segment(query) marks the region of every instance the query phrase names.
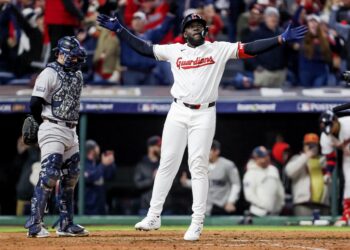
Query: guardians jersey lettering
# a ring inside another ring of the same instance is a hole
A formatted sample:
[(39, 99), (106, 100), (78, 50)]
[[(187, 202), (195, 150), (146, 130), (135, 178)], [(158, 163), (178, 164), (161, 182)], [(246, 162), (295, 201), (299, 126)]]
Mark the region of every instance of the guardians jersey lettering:
[(208, 57), (206, 57), (202, 58), (198, 57), (194, 60), (183, 60), (182, 56), (178, 58), (176, 62), (176, 67), (177, 65), (178, 69), (188, 69), (197, 68), (205, 66), (212, 64), (216, 63), (215, 62), (212, 56)]

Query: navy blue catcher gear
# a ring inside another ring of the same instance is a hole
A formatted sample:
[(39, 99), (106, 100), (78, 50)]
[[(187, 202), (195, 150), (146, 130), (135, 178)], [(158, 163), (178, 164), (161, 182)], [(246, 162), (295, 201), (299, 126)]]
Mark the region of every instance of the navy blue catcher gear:
[(337, 117), (332, 110), (328, 110), (324, 112), (321, 115), (319, 120), (320, 124), (321, 131), (328, 135), (329, 134), (331, 133), (331, 130), (333, 126), (335, 120), (336, 122), (337, 118)]
[[(57, 51), (55, 52), (60, 53), (64, 54), (64, 67), (68, 69), (77, 70), (78, 70), (81, 65), (81, 64), (85, 63), (87, 56), (87, 54), (84, 48), (80, 46), (80, 44), (78, 40), (73, 36), (65, 36), (58, 41), (57, 47), (52, 50)], [(74, 61), (75, 58), (77, 58), (77, 61)]]
[(25, 228), (29, 229), (28, 236), (33, 236), (37, 235), (40, 231), (42, 226), (42, 220), (46, 206), (47, 202), (52, 191), (53, 187), (55, 187), (56, 183), (60, 176), (61, 167), (62, 163), (62, 154), (52, 154), (45, 158), (42, 162), (42, 169), (40, 173), (39, 180), (34, 190), (34, 194), (31, 200), (31, 214), (30, 218), (26, 221)]
[(58, 205), (59, 209), (60, 215), (59, 219), (54, 223), (53, 228), (59, 224), (59, 232), (62, 234), (66, 233), (73, 234), (79, 234), (83, 232), (84, 228), (78, 226), (73, 223), (74, 205), (74, 189), (78, 180), (80, 171), (79, 166), (80, 158), (79, 153), (75, 153), (75, 154), (65, 161), (62, 167), (61, 174), (62, 174), (58, 192), (58, 196), (57, 199), (59, 203)]
[(181, 26), (182, 33), (184, 33), (185, 30), (188, 25), (195, 21), (196, 21), (202, 24), (204, 28), (204, 30), (201, 35), (203, 36), (201, 37), (205, 37), (208, 31), (207, 23), (200, 15), (193, 13), (188, 15), (183, 19)]

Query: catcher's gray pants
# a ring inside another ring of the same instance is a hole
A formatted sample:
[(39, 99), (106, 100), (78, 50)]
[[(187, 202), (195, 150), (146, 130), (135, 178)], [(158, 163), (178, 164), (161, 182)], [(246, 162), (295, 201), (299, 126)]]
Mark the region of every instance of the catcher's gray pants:
[(45, 121), (39, 126), (38, 136), (38, 140), (41, 151), (41, 162), (45, 159), (51, 154), (57, 153), (63, 155), (63, 162), (64, 162), (77, 152), (79, 152), (79, 144), (78, 137), (76, 133), (76, 128), (70, 128), (46, 121)]

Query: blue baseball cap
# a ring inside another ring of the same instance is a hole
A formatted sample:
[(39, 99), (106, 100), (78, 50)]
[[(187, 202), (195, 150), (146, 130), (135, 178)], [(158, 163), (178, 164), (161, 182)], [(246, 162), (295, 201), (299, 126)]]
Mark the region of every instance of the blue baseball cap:
[(255, 158), (263, 158), (267, 156), (269, 156), (269, 151), (263, 146), (257, 146), (259, 147), (255, 147), (252, 152), (252, 157)]

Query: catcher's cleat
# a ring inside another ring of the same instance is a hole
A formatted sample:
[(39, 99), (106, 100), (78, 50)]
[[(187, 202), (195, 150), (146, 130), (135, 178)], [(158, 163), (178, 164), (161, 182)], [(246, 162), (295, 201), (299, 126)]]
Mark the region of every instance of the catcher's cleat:
[(160, 216), (147, 216), (140, 222), (139, 222), (135, 225), (135, 229), (137, 230), (144, 231), (157, 230), (159, 229), (161, 225), (161, 221)]
[(83, 227), (77, 224), (71, 224), (67, 226), (64, 229), (60, 228), (59, 227), (56, 231), (56, 234), (60, 237), (81, 237), (88, 236), (89, 234), (89, 232)]
[(195, 241), (199, 240), (201, 234), (203, 229), (203, 223), (200, 223), (200, 224), (192, 222), (185, 234), (184, 236), (184, 240), (189, 241)]
[(50, 235), (49, 231), (42, 225), (40, 224), (36, 224), (29, 228), (29, 229), (27, 233), (27, 237), (30, 238), (45, 238), (50, 236)]

